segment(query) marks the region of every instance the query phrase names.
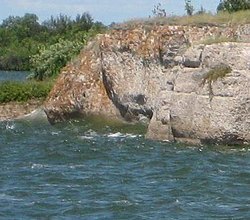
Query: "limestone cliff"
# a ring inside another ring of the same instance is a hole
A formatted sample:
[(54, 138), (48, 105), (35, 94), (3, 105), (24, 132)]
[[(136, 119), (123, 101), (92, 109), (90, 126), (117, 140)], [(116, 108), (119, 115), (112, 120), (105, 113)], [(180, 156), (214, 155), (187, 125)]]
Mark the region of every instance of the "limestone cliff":
[[(153, 139), (161, 140), (190, 139), (204, 141), (227, 143), (245, 143), (250, 142), (250, 25), (235, 27), (227, 27), (205, 26), (201, 27), (181, 26), (170, 26), (138, 26), (132, 29), (121, 28), (99, 36), (84, 49), (76, 60), (65, 67), (58, 79), (45, 104), (45, 111), (50, 122), (53, 123), (76, 116), (93, 115), (100, 115), (110, 118), (119, 118), (129, 121), (140, 120), (146, 118), (150, 119), (147, 137)], [(212, 38), (216, 39), (225, 38), (235, 41), (208, 45), (203, 43)], [(218, 70), (224, 66), (231, 70), (224, 74), (216, 76)]]

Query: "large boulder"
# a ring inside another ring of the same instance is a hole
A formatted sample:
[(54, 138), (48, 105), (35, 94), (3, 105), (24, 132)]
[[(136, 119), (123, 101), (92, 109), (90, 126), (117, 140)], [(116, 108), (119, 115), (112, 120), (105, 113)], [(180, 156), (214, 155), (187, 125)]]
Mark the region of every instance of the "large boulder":
[[(165, 128), (167, 124), (172, 129), (172, 133), (169, 137), (169, 132), (165, 132), (165, 136), (161, 136), (162, 139), (172, 139), (172, 135), (177, 139), (198, 139), (204, 142), (232, 143), (242, 143), (250, 141), (250, 43), (223, 43), (204, 47), (201, 60), (204, 68), (197, 68), (196, 70), (189, 68), (180, 68), (174, 81), (175, 85), (173, 91), (166, 90), (161, 92), (158, 97), (158, 102), (154, 110), (155, 117), (151, 120), (147, 136), (151, 138), (159, 139), (157, 132), (152, 129), (153, 125), (157, 123), (159, 130)], [(207, 74), (212, 70), (215, 75), (217, 67), (220, 71), (220, 66), (227, 65), (231, 67), (232, 71), (222, 76), (218, 75), (214, 80), (205, 82)], [(169, 120), (165, 123), (166, 115)]]
[(250, 43), (236, 42), (231, 42), (208, 45), (200, 44), (205, 38), (212, 35), (232, 38), (238, 33), (236, 29), (212, 27), (205, 28), (174, 26), (155, 26), (148, 29), (142, 26), (132, 29), (113, 30), (110, 34), (100, 35), (84, 49), (76, 60), (64, 68), (48, 98), (45, 104), (45, 111), (50, 122), (53, 123), (77, 116), (83, 117), (87, 115), (99, 115), (110, 118), (122, 119), (128, 121), (139, 121), (146, 118), (150, 121), (146, 137), (151, 139), (164, 140), (196, 140), (200, 142), (241, 143), (250, 142)]

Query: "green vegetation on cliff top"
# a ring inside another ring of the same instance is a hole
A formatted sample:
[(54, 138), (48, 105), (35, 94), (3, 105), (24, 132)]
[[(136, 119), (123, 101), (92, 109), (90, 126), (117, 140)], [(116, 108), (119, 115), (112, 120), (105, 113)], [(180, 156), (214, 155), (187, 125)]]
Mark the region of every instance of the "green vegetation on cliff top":
[(210, 13), (206, 13), (196, 14), (192, 16), (159, 16), (155, 16), (150, 18), (144, 19), (132, 19), (120, 25), (124, 26), (133, 27), (133, 26), (142, 24), (147, 25), (199, 25), (197, 26), (204, 25), (211, 25), (215, 26), (228, 25), (233, 25), (250, 24), (250, 10), (243, 10), (245, 11), (240, 11), (232, 13), (231, 13), (224, 11), (214, 15)]
[[(106, 28), (101, 22), (94, 22), (91, 16), (87, 12), (76, 16), (75, 20), (65, 15), (60, 15), (56, 17), (51, 16), (51, 18), (39, 24), (37, 15), (27, 13), (23, 17), (15, 16), (10, 16), (0, 24), (0, 43), (1, 47), (0, 54), (0, 70), (32, 70), (31, 79), (39, 80), (39, 82), (33, 80), (26, 82), (6, 82), (0, 83), (0, 103), (12, 101), (25, 101), (35, 98), (46, 98), (54, 82), (50, 78), (55, 78), (63, 67), (75, 56), (79, 53), (89, 39), (106, 30)], [(162, 25), (166, 24), (171, 25), (212, 25), (216, 26), (225, 25), (233, 25), (250, 24), (250, 10), (241, 10), (233, 13), (225, 7), (229, 6), (225, 3), (232, 0), (224, 0), (220, 10), (216, 15), (210, 13), (206, 13), (205, 9), (201, 8), (201, 10), (193, 15), (192, 13), (187, 16), (167, 16), (164, 9), (160, 8), (160, 4), (153, 10), (154, 16), (148, 19), (132, 20), (117, 26), (135, 27), (137, 25)], [(192, 7), (190, 0), (185, 2)]]

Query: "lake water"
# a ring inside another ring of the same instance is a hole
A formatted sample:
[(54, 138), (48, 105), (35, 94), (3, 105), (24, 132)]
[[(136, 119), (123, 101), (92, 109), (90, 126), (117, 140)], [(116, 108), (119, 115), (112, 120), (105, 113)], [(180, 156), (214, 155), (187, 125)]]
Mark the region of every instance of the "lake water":
[[(250, 219), (250, 146), (203, 146), (197, 147), (190, 145), (155, 142), (144, 139), (145, 128), (141, 126), (117, 125), (107, 126), (105, 122), (98, 120), (73, 121), (52, 126), (47, 123), (45, 118), (0, 122), (0, 219), (88, 219), (92, 220), (101, 219), (158, 219), (198, 219)], [(0, 71), (0, 80), (25, 80), (28, 72), (4, 72)]]
[(158, 219), (198, 219), (250, 219), (250, 147), (236, 146), (227, 147), (221, 146), (203, 146), (197, 147), (190, 145), (157, 142), (145, 140), (143, 135), (144, 127), (117, 126), (111, 128), (100, 123), (93, 124), (89, 121), (78, 121), (63, 123), (51, 127), (44, 119), (36, 120), (25, 120), (0, 122), (0, 162), (1, 166), (0, 179), (0, 219), (88, 219), (92, 220), (101, 219)]
[(0, 82), (3, 81), (7, 81), (5, 80), (12, 81), (25, 81), (27, 76), (31, 73), (30, 72), (24, 71), (0, 71)]

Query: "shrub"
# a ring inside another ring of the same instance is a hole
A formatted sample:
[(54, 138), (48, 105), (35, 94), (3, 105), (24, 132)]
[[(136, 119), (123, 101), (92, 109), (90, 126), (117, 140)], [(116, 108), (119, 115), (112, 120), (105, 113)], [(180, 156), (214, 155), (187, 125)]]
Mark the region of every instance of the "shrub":
[(227, 37), (221, 36), (215, 36), (217, 37), (212, 37), (208, 38), (201, 42), (203, 44), (208, 45), (221, 43), (226, 42), (237, 42), (237, 39)]
[(43, 99), (45, 99), (49, 93), (52, 87), (53, 83), (52, 81), (44, 81), (40, 82), (34, 81), (20, 82), (10, 81), (7, 81), (0, 83), (0, 103), (4, 103), (12, 101), (18, 101), (20, 102), (25, 101), (36, 98)]
[(34, 78), (38, 80), (42, 80), (56, 75), (60, 72), (61, 68), (65, 66), (69, 60), (70, 61), (76, 54), (78, 54), (83, 47), (85, 43), (85, 41), (74, 41), (64, 40), (60, 39), (58, 43), (52, 45), (47, 48), (44, 47), (40, 49), (39, 53), (31, 57), (30, 62), (31, 60), (33, 74), (28, 77), (30, 78)]
[(225, 64), (219, 64), (221, 65), (217, 65), (214, 67), (204, 75), (203, 80), (203, 84), (207, 82), (207, 83), (211, 83), (214, 82), (220, 78), (221, 78), (225, 77), (229, 72), (230, 74), (232, 70), (231, 67)]
[(216, 81), (220, 78), (224, 78), (229, 72), (230, 74), (232, 70), (231, 67), (225, 64), (219, 64), (221, 65), (217, 65), (214, 67), (203, 76), (202, 83), (203, 87), (207, 82), (208, 85), (210, 101), (212, 100), (213, 96), (212, 83)]

